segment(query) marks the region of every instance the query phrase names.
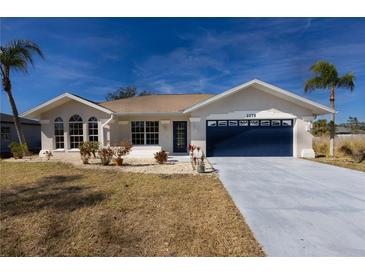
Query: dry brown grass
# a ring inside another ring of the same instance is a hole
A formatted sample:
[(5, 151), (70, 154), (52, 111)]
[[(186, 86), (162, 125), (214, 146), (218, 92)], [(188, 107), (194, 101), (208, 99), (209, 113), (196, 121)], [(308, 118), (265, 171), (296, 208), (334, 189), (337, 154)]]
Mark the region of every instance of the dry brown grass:
[(72, 166), (58, 163), (12, 163), (0, 161), (1, 175), (0, 256), (263, 256), (264, 253), (218, 179), (213, 176), (185, 175), (161, 175), (122, 173), (107, 171), (78, 169)]
[(331, 159), (323, 157), (319, 158), (313, 159), (307, 159), (314, 161), (326, 164), (328, 164), (341, 167), (352, 169), (365, 172), (365, 162), (357, 163), (352, 160), (353, 159), (343, 158), (337, 158)]

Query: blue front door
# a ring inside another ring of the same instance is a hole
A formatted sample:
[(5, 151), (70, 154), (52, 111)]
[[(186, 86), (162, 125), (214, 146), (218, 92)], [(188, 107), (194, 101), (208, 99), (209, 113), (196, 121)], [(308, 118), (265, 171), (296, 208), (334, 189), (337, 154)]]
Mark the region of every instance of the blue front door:
[(214, 156), (293, 156), (293, 120), (280, 119), (268, 120), (208, 120), (206, 124), (206, 128), (207, 156), (213, 157)]

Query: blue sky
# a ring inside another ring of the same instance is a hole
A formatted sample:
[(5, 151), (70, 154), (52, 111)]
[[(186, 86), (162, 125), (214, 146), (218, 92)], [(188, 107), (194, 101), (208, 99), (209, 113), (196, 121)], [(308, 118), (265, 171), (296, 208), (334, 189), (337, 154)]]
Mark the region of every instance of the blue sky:
[[(35, 69), (30, 69), (28, 74), (13, 73), (12, 81), (14, 94), (20, 113), (65, 91), (69, 91), (94, 101), (102, 101), (107, 93), (119, 87), (134, 84), (140, 89), (149, 90), (160, 93), (192, 93), (201, 92), (218, 93), (252, 79), (257, 78), (321, 103), (328, 106), (328, 91), (320, 91), (304, 95), (303, 86), (304, 82), (310, 75), (308, 67), (317, 60), (327, 60), (336, 64), (340, 73), (351, 71), (356, 75), (356, 87), (354, 93), (344, 90), (337, 90), (336, 97), (337, 121), (345, 121), (349, 115), (365, 120), (365, 18), (344, 19), (326, 18), (322, 19), (298, 18), (160, 18), (123, 18), (1, 18), (1, 44), (14, 39), (29, 39), (39, 44), (45, 55), (45, 60), (36, 59)], [(1, 111), (10, 113), (7, 98), (2, 90), (1, 95)]]

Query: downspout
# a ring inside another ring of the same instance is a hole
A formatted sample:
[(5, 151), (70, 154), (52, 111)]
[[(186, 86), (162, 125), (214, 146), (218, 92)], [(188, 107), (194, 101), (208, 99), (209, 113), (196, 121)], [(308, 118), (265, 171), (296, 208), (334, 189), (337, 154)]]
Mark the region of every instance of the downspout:
[(114, 114), (112, 113), (110, 118), (104, 123), (101, 125), (101, 129), (102, 135), (101, 134), (102, 140), (102, 148), (104, 145), (104, 127), (110, 123), (114, 118)]

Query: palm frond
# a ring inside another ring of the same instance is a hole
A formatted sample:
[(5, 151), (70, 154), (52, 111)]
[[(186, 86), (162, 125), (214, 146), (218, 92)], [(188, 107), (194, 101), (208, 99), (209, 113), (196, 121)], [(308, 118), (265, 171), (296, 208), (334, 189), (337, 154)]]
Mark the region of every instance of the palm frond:
[(316, 62), (310, 67), (310, 71), (316, 76), (322, 79), (323, 87), (321, 88), (326, 88), (335, 85), (338, 79), (338, 73), (336, 67), (332, 64), (326, 61), (321, 60)]
[(304, 91), (307, 92), (313, 91), (317, 89), (321, 89), (326, 88), (326, 83), (323, 82), (322, 78), (318, 77), (313, 77), (313, 78), (306, 81), (304, 87)]
[(26, 40), (14, 40), (5, 46), (1, 46), (0, 58), (0, 62), (2, 66), (10, 69), (22, 71), (27, 73), (27, 68), (28, 64), (34, 65), (33, 56), (36, 55), (41, 56), (39, 57), (44, 58), (44, 56), (38, 45), (30, 41)]
[(350, 89), (350, 91), (353, 91), (355, 86), (354, 82), (355, 78), (355, 77), (352, 72), (350, 72), (343, 75), (343, 76), (339, 78), (337, 87), (343, 88)]

